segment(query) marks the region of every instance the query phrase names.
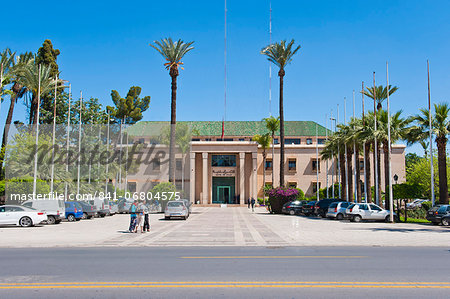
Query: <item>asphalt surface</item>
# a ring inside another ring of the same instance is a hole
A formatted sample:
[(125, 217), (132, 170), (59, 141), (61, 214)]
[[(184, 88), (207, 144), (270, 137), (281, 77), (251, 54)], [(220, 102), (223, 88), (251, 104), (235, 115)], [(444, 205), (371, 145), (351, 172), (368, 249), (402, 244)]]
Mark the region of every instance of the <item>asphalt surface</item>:
[(198, 298), (325, 298), (359, 298), (363, 296), (371, 298), (450, 298), (450, 248), (434, 247), (235, 247), (206, 247), (104, 248), (51, 248), (29, 249), (0, 249), (0, 298), (171, 298), (175, 297)]

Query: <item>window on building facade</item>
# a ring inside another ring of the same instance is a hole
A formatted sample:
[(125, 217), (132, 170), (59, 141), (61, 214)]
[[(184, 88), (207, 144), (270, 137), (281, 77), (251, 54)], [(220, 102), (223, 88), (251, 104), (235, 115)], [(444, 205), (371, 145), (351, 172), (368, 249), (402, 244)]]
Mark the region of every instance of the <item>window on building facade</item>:
[(265, 168), (267, 170), (271, 171), (273, 168), (273, 163), (272, 159), (266, 159)]
[(211, 138), (205, 138), (204, 141), (211, 141)]
[(128, 191), (131, 193), (135, 193), (136, 191), (136, 182), (128, 182)]
[(320, 173), (320, 158), (318, 162), (315, 158), (315, 160), (312, 160), (312, 171), (317, 171), (317, 169)]
[(200, 139), (198, 138), (192, 138), (192, 141), (200, 141)]
[(288, 170), (291, 171), (296, 171), (296, 159), (289, 159), (288, 162)]
[(297, 182), (289, 182), (288, 185), (289, 188), (297, 188)]
[[(313, 193), (316, 193), (317, 191), (317, 184), (315, 181), (314, 183), (313, 181), (312, 186)], [(321, 184), (319, 181), (319, 184), (318, 184), (319, 186), (319, 190), (321, 188)]]
[(232, 138), (226, 138), (222, 139), (222, 141), (234, 141), (234, 139)]
[(182, 159), (176, 159), (176, 170), (180, 170), (181, 172), (182, 168)]
[(318, 139), (318, 144), (325, 144), (326, 140), (327, 139), (321, 138)]
[(158, 158), (154, 158), (152, 162), (153, 164), (153, 170), (160, 170), (160, 160)]
[(307, 145), (311, 145), (312, 143), (312, 138), (308, 138), (307, 137), (306, 142)]
[(285, 144), (299, 144), (301, 143), (301, 139), (299, 138), (285, 138), (284, 141), (285, 139)]
[(359, 162), (360, 168), (360, 170), (364, 170), (364, 160), (360, 160)]
[(212, 155), (212, 166), (215, 167), (236, 167), (236, 155)]
[(278, 138), (274, 138), (274, 144), (279, 144), (279, 139)]
[(245, 141), (245, 138), (239, 138), (239, 141)]

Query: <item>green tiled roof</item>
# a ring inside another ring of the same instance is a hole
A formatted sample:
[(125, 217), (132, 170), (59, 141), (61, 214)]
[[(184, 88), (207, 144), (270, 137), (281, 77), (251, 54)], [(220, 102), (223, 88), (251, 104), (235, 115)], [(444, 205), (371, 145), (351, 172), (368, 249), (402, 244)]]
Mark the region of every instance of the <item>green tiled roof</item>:
[[(225, 121), (225, 136), (253, 136), (257, 134), (264, 134), (268, 132), (263, 121)], [(206, 136), (221, 136), (222, 132), (222, 121), (180, 121), (177, 123), (185, 123), (192, 129), (193, 135)], [(167, 121), (141, 121), (131, 126), (127, 130), (131, 136), (158, 136), (162, 128), (171, 124)], [(316, 136), (316, 122), (310, 121), (285, 121), (285, 137), (304, 136)], [(326, 136), (326, 128), (319, 124), (317, 124), (318, 134), (320, 136)], [(278, 131), (275, 135), (279, 135)]]

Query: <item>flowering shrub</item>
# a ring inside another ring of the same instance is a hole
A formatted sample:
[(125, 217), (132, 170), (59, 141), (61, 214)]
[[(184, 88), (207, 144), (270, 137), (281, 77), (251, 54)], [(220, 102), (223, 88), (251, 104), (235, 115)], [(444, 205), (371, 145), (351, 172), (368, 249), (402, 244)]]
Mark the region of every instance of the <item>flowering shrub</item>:
[(271, 209), (273, 213), (281, 213), (282, 207), (284, 204), (290, 201), (295, 201), (299, 195), (300, 191), (296, 188), (278, 187), (277, 188), (269, 190), (268, 192), (270, 205), (271, 205)]

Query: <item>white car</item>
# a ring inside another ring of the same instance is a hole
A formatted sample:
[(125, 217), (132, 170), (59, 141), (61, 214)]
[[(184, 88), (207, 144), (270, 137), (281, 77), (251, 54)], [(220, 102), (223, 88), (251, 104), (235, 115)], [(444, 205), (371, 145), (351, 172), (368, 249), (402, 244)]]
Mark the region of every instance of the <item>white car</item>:
[(185, 220), (189, 217), (189, 212), (187, 207), (186, 206), (184, 201), (169, 201), (165, 209), (165, 219), (170, 219), (173, 217), (180, 217)]
[[(353, 222), (359, 222), (362, 220), (369, 220), (384, 221), (389, 222), (390, 218), (390, 212), (382, 208), (375, 204), (371, 203), (356, 203), (349, 206), (346, 210), (346, 216)], [(394, 221), (397, 217), (396, 212), (394, 214)]]
[(0, 206), (0, 225), (19, 225), (23, 227), (29, 227), (38, 224), (42, 222), (47, 221), (47, 217), (46, 213), (32, 208), (28, 208), (23, 206), (9, 205)]
[(410, 203), (407, 203), (406, 205), (407, 209), (409, 209), (420, 208), (424, 202), (428, 201), (430, 200), (424, 199), (416, 199)]

